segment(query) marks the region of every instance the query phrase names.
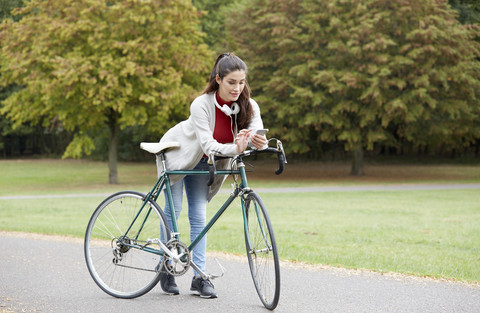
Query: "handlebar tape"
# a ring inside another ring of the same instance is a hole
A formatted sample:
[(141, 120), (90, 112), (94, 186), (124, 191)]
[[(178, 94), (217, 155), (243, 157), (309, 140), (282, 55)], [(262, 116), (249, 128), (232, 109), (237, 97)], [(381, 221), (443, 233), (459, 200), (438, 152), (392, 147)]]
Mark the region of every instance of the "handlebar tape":
[(215, 172), (216, 172), (214, 164), (209, 164), (209, 179), (207, 183), (208, 186), (211, 186), (213, 184), (215, 176)]
[(276, 175), (280, 175), (283, 171), (285, 166), (285, 158), (283, 154), (284, 153), (279, 153), (278, 156), (279, 167), (275, 172)]

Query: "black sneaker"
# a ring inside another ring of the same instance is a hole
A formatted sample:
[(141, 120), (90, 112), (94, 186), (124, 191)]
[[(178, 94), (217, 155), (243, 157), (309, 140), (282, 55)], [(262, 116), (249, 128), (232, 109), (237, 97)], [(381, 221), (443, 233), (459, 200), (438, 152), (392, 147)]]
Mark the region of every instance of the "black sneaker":
[(211, 284), (210, 280), (205, 280), (201, 277), (197, 277), (197, 278), (194, 277), (192, 281), (191, 288), (190, 290), (196, 292), (200, 297), (205, 298), (217, 298), (217, 294), (212, 283)]
[(175, 282), (174, 276), (170, 274), (163, 272), (161, 272), (160, 277), (160, 285), (163, 291), (168, 294), (173, 295), (178, 295), (179, 293), (179, 289)]

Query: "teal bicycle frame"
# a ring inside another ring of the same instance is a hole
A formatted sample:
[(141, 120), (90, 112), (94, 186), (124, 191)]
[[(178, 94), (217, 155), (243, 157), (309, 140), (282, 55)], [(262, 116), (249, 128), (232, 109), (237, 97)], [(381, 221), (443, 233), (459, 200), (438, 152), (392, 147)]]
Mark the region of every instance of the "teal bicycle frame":
[[(213, 179), (212, 172), (208, 171), (194, 170), (167, 170), (165, 164), (165, 154), (161, 152), (160, 156), (164, 169), (163, 173), (159, 177), (151, 190), (146, 196), (142, 205), (129, 227), (125, 233), (124, 238), (128, 238), (128, 234), (132, 226), (133, 226), (150, 199), (156, 202), (162, 190), (166, 189), (166, 196), (169, 204), (172, 225), (171, 234), (180, 242), (180, 235), (175, 217), (175, 211), (170, 182), (170, 175), (210, 175), (210, 179)], [(193, 242), (187, 247), (190, 252), (202, 239), (226, 210), (234, 200), (238, 196), (251, 191), (248, 185), (245, 166), (241, 156), (236, 156), (237, 169), (224, 170), (214, 171), (214, 175), (239, 175), (241, 179), (240, 184), (237, 184), (227, 200), (210, 220)], [(124, 242), (124, 245), (156, 254), (161, 255), (168, 252), (163, 244), (159, 243), (161, 249), (155, 249), (148, 247), (148, 243), (142, 246), (131, 244)], [(283, 166), (286, 161), (284, 155), (283, 148), (280, 142), (280, 146), (276, 149), (268, 148), (262, 151), (275, 152), (279, 155), (279, 162), (280, 166), (276, 173), (278, 174), (283, 171)], [(245, 229), (248, 228), (243, 197), (241, 203)], [(150, 208), (141, 224), (144, 225), (150, 215), (152, 208)], [(193, 268), (203, 276), (206, 275), (192, 262)], [(142, 226), (135, 239), (137, 239), (141, 232)], [(209, 163), (214, 164), (213, 157)], [(250, 154), (246, 152), (245, 156)]]
[[(130, 230), (137, 220), (144, 208), (147, 204), (149, 199), (153, 199), (156, 203), (161, 191), (165, 188), (169, 204), (171, 216), (174, 217), (175, 213), (169, 175), (209, 175), (210, 171), (188, 170), (173, 171), (167, 170), (158, 178), (153, 188), (147, 195), (141, 207), (124, 235), (126, 239)], [(239, 194), (248, 187), (244, 163), (239, 159), (238, 166), (239, 170), (222, 170), (216, 171), (215, 175), (240, 175), (241, 179), (241, 183), (234, 190), (229, 197), (193, 242), (188, 247), (189, 251), (191, 251), (211, 228)], [(141, 249), (145, 251), (160, 255), (163, 255), (163, 251), (145, 246), (139, 246), (124, 243), (130, 247)], [(173, 217), (171, 221), (173, 229), (171, 231), (175, 236), (177, 240), (180, 240), (179, 231), (176, 221)], [(143, 221), (142, 225), (146, 222), (151, 212), (152, 208), (150, 208)], [(137, 239), (143, 226), (139, 230), (135, 239)], [(242, 203), (242, 209), (244, 212), (243, 201)]]
[[(191, 251), (211, 228), (239, 194), (245, 189), (249, 187), (248, 186), (244, 163), (240, 159), (238, 163), (238, 170), (222, 170), (216, 171), (215, 175), (240, 175), (241, 179), (241, 183), (233, 191), (221, 207), (211, 219), (194, 241), (187, 247)], [(175, 217), (175, 208), (174, 208), (169, 175), (210, 175), (209, 171), (190, 170), (172, 171), (166, 170), (160, 177), (151, 192), (147, 196), (147, 200), (150, 196), (155, 202), (159, 196), (161, 190), (165, 188), (168, 199), (171, 216)], [(178, 240), (180, 241), (178, 227), (175, 219), (172, 218), (172, 225), (173, 229), (171, 230), (175, 235)], [(243, 209), (243, 202), (242, 207)]]

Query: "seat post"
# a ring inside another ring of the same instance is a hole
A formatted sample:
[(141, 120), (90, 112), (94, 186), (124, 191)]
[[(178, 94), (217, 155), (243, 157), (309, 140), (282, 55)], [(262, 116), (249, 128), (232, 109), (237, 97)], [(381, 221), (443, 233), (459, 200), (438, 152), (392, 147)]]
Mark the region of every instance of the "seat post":
[(166, 170), (166, 163), (165, 154), (166, 153), (162, 152), (160, 153), (159, 154), (160, 158), (162, 163), (163, 169)]

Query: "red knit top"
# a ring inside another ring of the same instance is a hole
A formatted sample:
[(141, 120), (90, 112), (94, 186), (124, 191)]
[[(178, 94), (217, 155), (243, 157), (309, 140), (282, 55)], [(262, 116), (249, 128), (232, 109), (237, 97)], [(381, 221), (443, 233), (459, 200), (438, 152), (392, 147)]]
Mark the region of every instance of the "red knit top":
[[(215, 121), (215, 125), (213, 134), (213, 138), (218, 142), (223, 144), (228, 143), (232, 143), (234, 140), (234, 126), (232, 122), (231, 117), (228, 116), (223, 112), (216, 106), (215, 109), (216, 118)], [(216, 92), (216, 99), (221, 108), (225, 104), (230, 107), (233, 102), (225, 102)]]

